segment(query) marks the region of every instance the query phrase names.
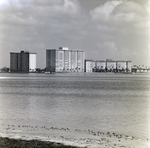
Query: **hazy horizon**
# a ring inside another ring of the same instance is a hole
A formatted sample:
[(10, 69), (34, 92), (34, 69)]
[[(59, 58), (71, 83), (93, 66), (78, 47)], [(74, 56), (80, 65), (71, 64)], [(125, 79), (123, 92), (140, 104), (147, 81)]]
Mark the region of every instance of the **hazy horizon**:
[(10, 67), (10, 52), (19, 52), (23, 50), (37, 53), (37, 67), (41, 68), (45, 68), (46, 64), (46, 49), (57, 49), (60, 47), (67, 47), (70, 49), (76, 49), (85, 51), (85, 59), (102, 60), (110, 59), (117, 60), (131, 60), (133, 65), (139, 65), (150, 66), (150, 4), (150, 0), (79, 0), (28, 0), (1, 0), (0, 3), (0, 68), (5, 66)]

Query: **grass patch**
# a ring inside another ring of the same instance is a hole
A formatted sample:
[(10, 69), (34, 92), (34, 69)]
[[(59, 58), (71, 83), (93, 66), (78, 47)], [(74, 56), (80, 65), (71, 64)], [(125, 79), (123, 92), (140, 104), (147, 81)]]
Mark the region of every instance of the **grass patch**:
[(0, 137), (0, 148), (81, 148), (79, 147), (67, 145), (65, 145), (61, 143), (51, 142), (47, 141), (33, 140), (26, 140), (16, 139), (4, 138)]

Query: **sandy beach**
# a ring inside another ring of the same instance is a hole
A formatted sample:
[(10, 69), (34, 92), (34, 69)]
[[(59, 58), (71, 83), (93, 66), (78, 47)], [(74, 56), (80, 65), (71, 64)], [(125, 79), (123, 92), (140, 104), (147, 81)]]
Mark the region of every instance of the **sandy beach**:
[(15, 147), (16, 148), (21, 146), (23, 148), (27, 147), (29, 148), (36, 147), (40, 148), (45, 147), (43, 148), (52, 147), (70, 147), (72, 148), (76, 147), (97, 148), (148, 148), (150, 145), (150, 143), (149, 139), (140, 139), (136, 137), (134, 137), (130, 135), (120, 135), (122, 134), (100, 131), (95, 131), (87, 129), (84, 130), (80, 129), (72, 129), (60, 127), (50, 127), (44, 126), (38, 127), (40, 126), (26, 125), (5, 125), (3, 124), (2, 126), (5, 130), (5, 132), (1, 129), (0, 147), (7, 148), (11, 147), (11, 148)]

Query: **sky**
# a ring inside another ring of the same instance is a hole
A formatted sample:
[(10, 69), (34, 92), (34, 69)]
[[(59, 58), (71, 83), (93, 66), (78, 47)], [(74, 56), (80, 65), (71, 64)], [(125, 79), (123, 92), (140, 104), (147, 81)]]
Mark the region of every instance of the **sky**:
[(131, 60), (133, 65), (150, 66), (150, 0), (0, 0), (0, 68), (5, 66), (10, 68), (10, 52), (19, 52), (23, 50), (37, 53), (37, 68), (46, 68), (46, 49), (57, 49), (60, 47), (67, 47), (70, 49), (76, 49), (85, 51), (85, 59), (102, 60), (110, 59), (117, 60)]

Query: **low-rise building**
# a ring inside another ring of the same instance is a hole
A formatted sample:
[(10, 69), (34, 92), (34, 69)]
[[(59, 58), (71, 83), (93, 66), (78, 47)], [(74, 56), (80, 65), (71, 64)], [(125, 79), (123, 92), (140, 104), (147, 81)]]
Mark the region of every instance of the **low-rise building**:
[(113, 72), (116, 68), (116, 61), (115, 61), (111, 59), (107, 59), (106, 62), (106, 71)]
[(95, 63), (96, 68), (96, 72), (104, 72), (106, 67), (106, 61), (102, 60), (97, 60)]
[(85, 62), (84, 67), (85, 65), (85, 72), (89, 72), (92, 73), (94, 71), (95, 67), (95, 61), (90, 59), (86, 59)]
[(132, 61), (125, 61), (121, 60), (117, 61), (110, 59), (105, 60), (107, 61), (102, 60), (98, 60), (96, 61), (89, 59), (91, 60), (85, 60), (85, 72), (131, 72), (131, 69)]

